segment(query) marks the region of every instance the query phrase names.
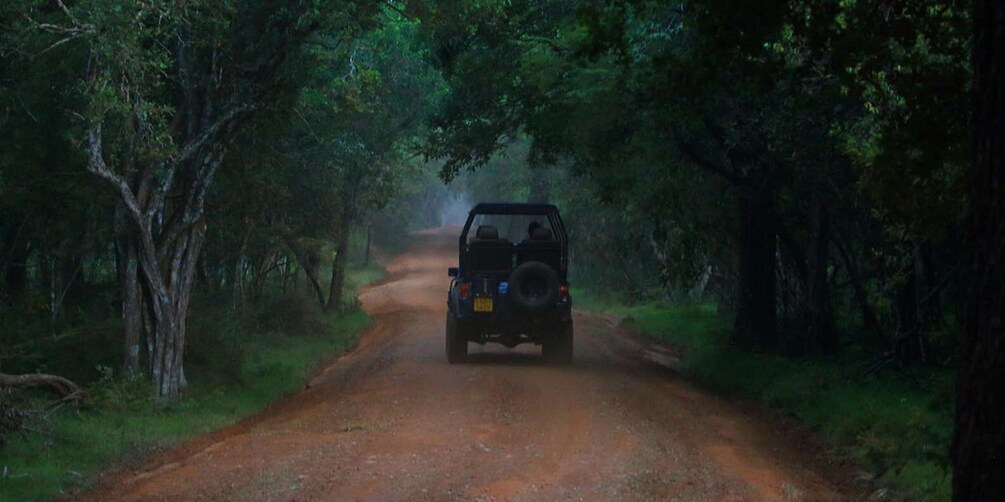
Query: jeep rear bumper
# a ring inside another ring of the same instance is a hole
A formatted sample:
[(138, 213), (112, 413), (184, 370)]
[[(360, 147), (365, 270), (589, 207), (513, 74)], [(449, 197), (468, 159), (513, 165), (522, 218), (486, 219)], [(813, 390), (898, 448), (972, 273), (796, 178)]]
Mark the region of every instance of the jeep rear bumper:
[(500, 343), (509, 347), (525, 343), (541, 344), (545, 340), (559, 334), (564, 326), (571, 322), (571, 302), (565, 302), (565, 304), (541, 313), (532, 314), (512, 312), (503, 307), (492, 313), (453, 313), (456, 320), (459, 334), (469, 341), (481, 344), (490, 343)]

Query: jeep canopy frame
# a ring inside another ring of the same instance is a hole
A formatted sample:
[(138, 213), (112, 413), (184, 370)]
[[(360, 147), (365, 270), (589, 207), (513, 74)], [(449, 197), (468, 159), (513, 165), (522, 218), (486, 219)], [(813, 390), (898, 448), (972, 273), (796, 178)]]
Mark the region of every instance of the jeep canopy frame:
[(476, 216), (484, 215), (545, 216), (559, 242), (561, 250), (561, 270), (557, 271), (563, 281), (567, 279), (568, 255), (568, 234), (560, 216), (558, 208), (551, 204), (509, 203), (478, 203), (470, 211), (467, 219), (459, 238), (459, 270), (462, 275), (468, 275), (467, 256), (469, 250), (468, 235), (474, 220)]

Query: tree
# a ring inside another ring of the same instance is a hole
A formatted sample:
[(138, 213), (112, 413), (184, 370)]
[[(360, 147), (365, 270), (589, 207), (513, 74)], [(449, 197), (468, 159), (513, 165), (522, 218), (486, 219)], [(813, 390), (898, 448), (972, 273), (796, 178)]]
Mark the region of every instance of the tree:
[[(327, 64), (314, 66), (308, 74), (290, 115), (292, 124), (286, 117), (256, 126), (255, 130), (239, 139), (244, 147), (234, 162), (235, 168), (250, 179), (262, 168), (277, 175), (257, 180), (259, 191), (276, 196), (260, 215), (247, 217), (260, 219), (293, 253), (307, 276), (322, 309), (335, 311), (342, 307), (351, 230), (370, 212), (382, 208), (400, 189), (400, 185), (412, 167), (407, 157), (414, 156), (414, 141), (442, 94), (442, 83), (437, 72), (428, 64), (428, 56), (416, 35), (417, 24), (387, 9), (375, 27), (357, 37), (342, 39), (318, 37), (308, 47), (314, 57)], [(324, 255), (331, 255), (331, 275), (326, 289), (322, 284), (320, 270)]]
[(133, 4), (95, 0), (74, 4), (72, 9), (59, 1), (57, 9), (29, 6), (23, 13), (32, 28), (54, 34), (46, 51), (77, 42), (87, 44), (87, 66), (80, 69), (85, 85), (77, 87), (83, 103), (87, 169), (111, 187), (122, 214), (119, 226), (126, 335), (126, 366), (136, 369), (140, 326), (147, 331), (151, 379), (158, 395), (172, 398), (186, 386), (183, 365), (187, 312), (206, 230), (205, 201), (235, 132), (256, 110), (271, 106), (297, 85), (294, 75), (301, 66), (305, 39), (322, 25), (333, 31), (353, 26), (352, 15), (366, 19), (366, 8), (350, 13), (308, 0), (291, 3), (263, 1), (238, 2), (223, 9), (212, 3), (163, 1)]
[(975, 79), (974, 91), (974, 160), (969, 179), (970, 198), (966, 230), (966, 247), (963, 272), (966, 280), (963, 314), (963, 338), (956, 402), (956, 425), (953, 449), (953, 500), (1005, 500), (1005, 454), (1005, 333), (1005, 168), (1005, 5), (1005, 1), (985, 0), (977, 3), (974, 19), (976, 34), (973, 59)]

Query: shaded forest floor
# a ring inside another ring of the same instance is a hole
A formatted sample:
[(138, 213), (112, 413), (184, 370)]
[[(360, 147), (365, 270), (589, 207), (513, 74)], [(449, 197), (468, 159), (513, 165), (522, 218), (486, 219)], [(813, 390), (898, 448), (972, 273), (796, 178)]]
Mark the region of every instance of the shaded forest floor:
[(682, 305), (651, 303), (630, 306), (584, 291), (573, 290), (577, 308), (611, 315), (621, 319), (621, 326), (657, 341), (671, 343), (679, 360), (670, 362), (674, 368), (690, 376), (698, 383), (722, 394), (753, 398), (795, 417), (823, 435), (832, 446), (837, 457), (849, 460), (869, 471), (881, 486), (891, 487), (901, 496), (913, 500), (947, 500), (950, 492), (949, 451), (952, 431), (953, 373), (946, 370), (914, 371), (908, 372), (892, 369), (877, 374), (866, 371), (869, 360), (858, 347), (846, 347), (843, 356), (826, 359), (796, 359), (738, 351), (726, 343), (733, 317), (710, 304)]
[[(47, 365), (50, 371), (69, 373), (86, 385), (90, 398), (80, 409), (61, 409), (29, 424), (33, 430), (25, 435), (12, 437), (3, 448), (0, 463), (0, 500), (30, 500), (45, 499), (91, 486), (97, 474), (113, 464), (135, 465), (151, 454), (177, 444), (193, 436), (214, 430), (263, 410), (280, 397), (299, 390), (324, 362), (350, 349), (355, 343), (355, 335), (371, 321), (368, 315), (356, 307), (344, 313), (322, 314), (305, 285), (294, 291), (267, 290), (260, 299), (236, 309), (230, 295), (197, 295), (190, 318), (188, 359), (185, 363), (190, 386), (182, 401), (167, 403), (152, 400), (146, 378), (123, 378), (111, 369), (119, 357), (109, 340), (119, 333), (114, 322), (79, 326), (58, 336), (50, 349), (65, 354)], [(351, 269), (347, 297), (354, 299), (359, 287), (382, 278), (384, 269), (374, 266)], [(21, 405), (33, 406), (34, 395)]]

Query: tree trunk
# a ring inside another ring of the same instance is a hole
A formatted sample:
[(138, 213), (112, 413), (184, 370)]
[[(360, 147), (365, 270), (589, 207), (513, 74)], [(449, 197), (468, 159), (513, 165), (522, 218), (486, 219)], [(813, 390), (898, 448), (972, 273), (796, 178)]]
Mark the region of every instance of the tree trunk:
[(705, 292), (710, 279), (712, 275), (713, 266), (709, 265), (704, 265), (702, 273), (697, 283), (691, 293), (692, 298), (700, 300), (705, 298)]
[(206, 222), (201, 218), (179, 236), (173, 246), (163, 249), (169, 258), (166, 273), (162, 273), (157, 261), (141, 260), (143, 275), (151, 292), (149, 299), (153, 316), (154, 343), (150, 361), (151, 379), (158, 394), (163, 397), (173, 397), (184, 391), (187, 385), (183, 367), (187, 316), (198, 258), (205, 240)]
[[(176, 164), (170, 169), (183, 168), (192, 175), (183, 191), (188, 196), (167, 206), (168, 190), (153, 195), (141, 188), (135, 190), (107, 166), (102, 151), (101, 123), (92, 125), (88, 139), (90, 154), (88, 170), (112, 184), (118, 192), (131, 224), (125, 226), (135, 243), (140, 283), (143, 290), (141, 303), (145, 316), (143, 322), (149, 335), (150, 375), (156, 395), (172, 399), (184, 391), (186, 384), (183, 366), (187, 313), (199, 257), (205, 238), (204, 202), (210, 184), (222, 161), (223, 148), (213, 148), (206, 152), (189, 158), (183, 166)], [(144, 187), (147, 182), (139, 182), (138, 187)]]
[(337, 242), (336, 253), (333, 262), (329, 293), (326, 309), (331, 311), (336, 310), (342, 307), (342, 301), (346, 271), (348, 250), (349, 235), (351, 228), (351, 222), (347, 217), (343, 223)]
[(886, 335), (879, 321), (875, 310), (869, 302), (868, 295), (865, 289), (864, 283), (860, 274), (856, 263), (851, 255), (851, 251), (835, 236), (834, 244), (847, 270), (852, 285), (855, 298), (858, 305), (863, 322), (867, 328), (880, 338), (886, 340)]
[(34, 387), (44, 386), (49, 388), (63, 397), (81, 397), (83, 393), (79, 386), (73, 382), (61, 376), (48, 374), (29, 374), (13, 375), (0, 373), (0, 388), (11, 388)]
[(659, 266), (658, 277), (665, 297), (669, 297), (672, 292), (671, 270), (670, 268), (672, 264), (670, 255), (668, 251), (669, 245), (669, 233), (665, 223), (660, 219), (656, 219), (651, 224), (652, 230), (649, 235), (649, 243), (655, 257)]
[(897, 301), (900, 327), (894, 342), (894, 351), (900, 364), (907, 366), (927, 362), (927, 339), (930, 332), (940, 318), (938, 286), (935, 282), (931, 244), (927, 242), (920, 242), (913, 248), (911, 265), (908, 271), (907, 280), (898, 290)]
[(116, 206), (115, 212), (116, 256), (117, 274), (122, 296), (123, 340), (123, 368), (126, 373), (131, 375), (140, 372), (140, 353), (141, 335), (143, 327), (142, 314), (142, 291), (139, 280), (139, 266), (136, 245), (129, 228), (131, 222), (125, 214), (121, 201)]
[(124, 339), (123, 349), (124, 349), (123, 367), (127, 374), (137, 374), (140, 369), (140, 355), (141, 333), (143, 328), (142, 317), (142, 292), (139, 281), (138, 259), (135, 244), (129, 237), (120, 239), (120, 248), (119, 281), (122, 292), (122, 308)]
[(975, 77), (975, 158), (969, 181), (969, 209), (967, 219), (963, 270), (966, 283), (963, 312), (963, 339), (956, 397), (956, 419), (952, 458), (954, 474), (953, 483), (953, 499), (958, 501), (981, 500), (1005, 500), (1005, 401), (1005, 67), (1005, 2), (998, 0), (979, 0), (976, 5), (974, 17), (976, 32), (974, 51)]
[(370, 260), (371, 249), (372, 233), (372, 223), (367, 225), (367, 232), (364, 263), (364, 266), (369, 266)]
[[(185, 147), (181, 155), (165, 166), (134, 166), (139, 172), (135, 189), (107, 165), (103, 149), (102, 122), (92, 123), (87, 135), (89, 157), (86, 170), (110, 183), (119, 193), (119, 198), (132, 224), (127, 226), (136, 244), (141, 283), (145, 293), (142, 297), (147, 310), (144, 322), (153, 338), (148, 341), (150, 349), (150, 377), (157, 395), (164, 398), (172, 398), (184, 392), (186, 385), (183, 363), (185, 348), (185, 326), (196, 271), (206, 232), (205, 209), (206, 196), (214, 178), (222, 163), (225, 150), (221, 144), (202, 147), (202, 142), (220, 133), (220, 128), (231, 126), (238, 112), (234, 110), (208, 129), (195, 144)], [(151, 192), (154, 171), (164, 171), (159, 191)], [(180, 196), (169, 199), (172, 187)]]
[(765, 187), (757, 188), (741, 188), (740, 201), (740, 263), (737, 312), (734, 327), (734, 341), (741, 347), (765, 351), (775, 350), (777, 340), (776, 317), (776, 262), (777, 230), (772, 191)]
[(321, 285), (319, 276), (320, 258), (314, 249), (305, 249), (295, 242), (288, 239), (287, 244), (288, 248), (292, 251), (297, 260), (300, 264), (317, 297), (319, 307), (323, 309), (326, 308), (326, 300), (324, 291)]
[[(84, 277), (83, 278), (84, 266), (83, 254), (77, 252), (69, 251), (69, 256), (65, 256), (61, 257), (58, 268), (60, 287), (59, 285), (57, 308), (62, 305), (67, 301), (72, 302), (79, 300), (83, 295)], [(75, 239), (67, 248), (71, 250), (80, 249), (82, 246), (81, 239)]]
[(828, 277), (830, 231), (829, 210), (823, 197), (817, 197), (816, 207), (811, 218), (813, 230), (807, 258), (806, 277), (806, 293), (801, 314), (802, 320), (799, 324), (804, 328), (805, 353), (816, 355), (830, 355), (837, 352), (838, 344), (833, 324)]
[(25, 226), (24, 221), (16, 227), (7, 227), (3, 233), (3, 237), (0, 241), (0, 308), (7, 301), (9, 292), (8, 287), (8, 273), (11, 269), (13, 264), (12, 260), (15, 253)]
[(808, 320), (809, 303), (808, 292), (808, 260), (807, 248), (812, 246), (812, 230), (806, 242), (800, 242), (790, 233), (779, 227), (776, 265), (777, 307), (778, 316), (783, 322), (779, 330), (778, 351), (790, 356), (801, 356), (807, 353), (812, 343), (806, 331)]
[(28, 262), (31, 252), (26, 239), (16, 238), (9, 253), (9, 256), (5, 265), (5, 285), (6, 295), (10, 298), (16, 298), (24, 294), (28, 288)]

